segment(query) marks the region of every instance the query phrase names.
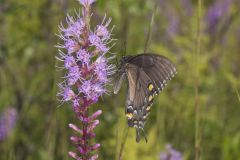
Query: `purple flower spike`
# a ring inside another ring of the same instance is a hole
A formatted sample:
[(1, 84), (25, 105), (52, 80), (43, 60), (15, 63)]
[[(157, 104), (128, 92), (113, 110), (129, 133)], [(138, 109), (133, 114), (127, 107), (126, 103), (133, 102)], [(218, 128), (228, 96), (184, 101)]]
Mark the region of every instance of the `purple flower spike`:
[(224, 19), (224, 16), (228, 15), (230, 7), (233, 2), (233, 0), (218, 0), (211, 6), (207, 12), (205, 19), (205, 20), (207, 24), (207, 32), (211, 33), (215, 32), (220, 21)]
[[(90, 10), (91, 4), (96, 0), (78, 0), (83, 6), (82, 11), (76, 17), (68, 15), (66, 19), (67, 26), (65, 28), (61, 23), (59, 37), (62, 39), (63, 43), (58, 45), (59, 49), (59, 57), (56, 58), (62, 62), (63, 62), (63, 67), (66, 71), (63, 82), (59, 83), (60, 92), (57, 94), (60, 98), (60, 102), (71, 102), (73, 110), (76, 115), (78, 120), (80, 120), (82, 124), (80, 128), (70, 122), (69, 127), (74, 131), (76, 135), (70, 137), (70, 141), (76, 146), (76, 152), (68, 152), (69, 156), (78, 160), (94, 160), (98, 159), (98, 154), (93, 155), (91, 152), (97, 150), (101, 145), (98, 143), (93, 145), (90, 140), (96, 136), (94, 130), (100, 123), (97, 117), (103, 113), (100, 109), (89, 115), (88, 109), (91, 105), (97, 102), (100, 96), (107, 92), (106, 87), (110, 81), (109, 77), (115, 72), (115, 65), (109, 64), (109, 60), (113, 58), (110, 54), (108, 57), (108, 52), (112, 41), (111, 36), (112, 29), (108, 30), (108, 26), (110, 25), (111, 19), (106, 20), (106, 15), (103, 19), (102, 23), (94, 27), (90, 27), (90, 21), (91, 15)], [(91, 28), (96, 28), (93, 30), (89, 29)]]
[(181, 153), (173, 148), (170, 144), (167, 144), (165, 148), (166, 149), (165, 151), (160, 153), (160, 160), (183, 160), (183, 157)]
[(16, 122), (17, 116), (17, 112), (15, 108), (6, 108), (8, 109), (4, 110), (0, 117), (0, 141), (1, 141), (7, 138), (10, 133), (14, 127)]

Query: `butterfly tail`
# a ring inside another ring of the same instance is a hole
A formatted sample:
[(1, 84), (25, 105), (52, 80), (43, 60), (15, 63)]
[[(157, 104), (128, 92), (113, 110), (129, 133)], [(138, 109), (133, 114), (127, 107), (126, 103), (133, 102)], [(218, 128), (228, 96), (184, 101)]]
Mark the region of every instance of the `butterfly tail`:
[(145, 139), (145, 140), (147, 144), (148, 140), (145, 133), (143, 129), (137, 128), (136, 131), (136, 142), (138, 143), (140, 140), (141, 139), (140, 134), (140, 130), (141, 130)]
[(137, 128), (136, 131), (136, 142), (138, 143), (140, 140), (141, 139), (140, 136), (139, 128)]

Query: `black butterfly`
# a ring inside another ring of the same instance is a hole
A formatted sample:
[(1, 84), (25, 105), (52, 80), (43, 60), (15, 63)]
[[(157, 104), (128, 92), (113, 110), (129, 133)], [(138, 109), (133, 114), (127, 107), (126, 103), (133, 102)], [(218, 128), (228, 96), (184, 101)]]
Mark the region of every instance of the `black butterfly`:
[[(117, 94), (120, 89), (123, 80), (127, 77), (128, 83), (128, 93), (127, 97), (125, 113), (128, 121), (128, 126), (136, 128), (136, 141), (139, 142), (140, 140), (140, 131), (144, 132), (144, 127), (146, 119), (150, 112), (153, 103), (154, 97), (160, 93), (167, 84), (167, 83), (176, 73), (176, 69), (174, 65), (170, 60), (163, 56), (154, 54), (149, 54), (145, 53), (134, 56), (126, 56), (122, 58), (119, 66), (118, 67), (117, 77), (114, 86), (114, 94)], [(147, 141), (145, 134), (144, 136), (146, 141)]]

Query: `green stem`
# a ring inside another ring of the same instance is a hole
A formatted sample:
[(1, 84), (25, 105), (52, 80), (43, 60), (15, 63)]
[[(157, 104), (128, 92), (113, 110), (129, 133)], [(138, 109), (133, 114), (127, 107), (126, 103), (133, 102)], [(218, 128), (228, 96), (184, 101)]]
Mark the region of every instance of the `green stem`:
[(199, 56), (201, 52), (201, 16), (202, 0), (198, 0), (198, 6), (197, 23), (197, 39), (195, 60), (196, 64), (196, 69), (195, 74), (196, 72), (195, 79), (195, 160), (199, 160), (200, 158), (200, 106), (199, 101), (200, 103), (199, 96), (199, 63), (198, 65)]
[(123, 152), (127, 139), (129, 128), (126, 124), (125, 126), (123, 134), (123, 136), (120, 148), (119, 157), (118, 155), (118, 160), (122, 160), (123, 156)]

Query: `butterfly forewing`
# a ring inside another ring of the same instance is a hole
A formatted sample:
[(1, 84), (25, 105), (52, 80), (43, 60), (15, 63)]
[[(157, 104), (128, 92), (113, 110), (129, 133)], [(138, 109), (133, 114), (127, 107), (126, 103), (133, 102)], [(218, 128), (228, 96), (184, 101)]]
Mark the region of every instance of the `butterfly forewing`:
[(122, 83), (126, 76), (126, 73), (125, 72), (117, 74), (117, 78), (116, 76), (115, 81), (113, 88), (114, 95), (115, 93), (116, 95), (119, 91), (121, 87)]
[(161, 56), (162, 55), (148, 54), (141, 54), (131, 59), (129, 63), (135, 64), (136, 65), (144, 70), (145, 72), (150, 78), (158, 91), (159, 92), (166, 86), (168, 81), (176, 74), (176, 69), (173, 63), (165, 57)]

